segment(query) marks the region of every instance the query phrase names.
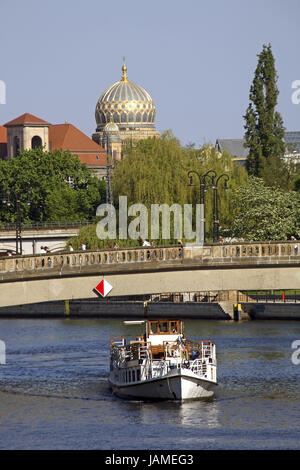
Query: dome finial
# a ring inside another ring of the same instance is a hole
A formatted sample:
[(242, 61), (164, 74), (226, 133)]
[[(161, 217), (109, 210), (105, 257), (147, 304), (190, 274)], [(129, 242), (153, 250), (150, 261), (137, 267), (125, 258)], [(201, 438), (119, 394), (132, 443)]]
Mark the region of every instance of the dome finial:
[(127, 68), (125, 64), (125, 57), (123, 57), (123, 60), (122, 73), (123, 71), (122, 76), (122, 81), (125, 81), (126, 83), (127, 79)]

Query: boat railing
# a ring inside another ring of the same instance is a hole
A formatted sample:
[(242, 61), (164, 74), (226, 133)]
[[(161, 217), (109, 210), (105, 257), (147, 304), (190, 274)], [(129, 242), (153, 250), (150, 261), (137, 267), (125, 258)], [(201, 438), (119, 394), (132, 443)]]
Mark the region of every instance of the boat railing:
[(199, 375), (205, 375), (207, 372), (207, 364), (206, 362), (199, 359), (195, 359), (190, 367), (191, 371)]
[(115, 338), (111, 338), (110, 342), (111, 346), (113, 346), (122, 347), (126, 345), (126, 338), (124, 337), (117, 337)]
[(169, 363), (164, 360), (157, 360), (152, 363), (152, 378), (155, 378), (163, 376), (168, 373), (169, 367)]
[(191, 359), (204, 358), (210, 358), (214, 359), (215, 357), (215, 346), (213, 342), (209, 340), (205, 340), (197, 342), (190, 340), (185, 340), (185, 345), (191, 358)]
[(133, 341), (129, 344), (126, 344), (126, 338), (113, 338), (111, 341), (111, 348), (113, 357), (119, 357), (122, 362), (126, 361), (127, 362), (131, 360), (138, 360), (151, 359), (151, 352), (150, 343), (142, 341)]
[(136, 341), (131, 343), (131, 344), (126, 346), (126, 350), (127, 356), (130, 360), (137, 360), (135, 359), (141, 360), (150, 358), (151, 353), (150, 352), (150, 343), (148, 342), (149, 343), (142, 341)]

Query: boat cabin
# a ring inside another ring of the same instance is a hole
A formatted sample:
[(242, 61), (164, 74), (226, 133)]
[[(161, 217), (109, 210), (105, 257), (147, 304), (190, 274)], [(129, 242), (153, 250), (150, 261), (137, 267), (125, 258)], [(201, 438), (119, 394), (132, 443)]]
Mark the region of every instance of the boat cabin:
[(164, 342), (168, 340), (172, 341), (176, 341), (179, 337), (183, 335), (183, 325), (182, 321), (178, 320), (149, 320), (147, 323), (146, 332), (147, 340), (154, 344), (159, 344)]
[(183, 322), (179, 320), (175, 320), (148, 320), (146, 327), (146, 332), (147, 342), (151, 342), (151, 349), (153, 358), (160, 358), (164, 357), (165, 345), (168, 344), (175, 344), (183, 338)]

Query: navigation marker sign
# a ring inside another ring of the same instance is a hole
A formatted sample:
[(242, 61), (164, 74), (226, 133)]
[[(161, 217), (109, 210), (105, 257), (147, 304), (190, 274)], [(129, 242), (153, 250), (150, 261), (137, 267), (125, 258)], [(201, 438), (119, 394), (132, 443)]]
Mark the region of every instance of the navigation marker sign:
[(110, 291), (111, 291), (113, 287), (109, 282), (104, 279), (95, 287), (95, 290), (103, 297), (107, 296)]

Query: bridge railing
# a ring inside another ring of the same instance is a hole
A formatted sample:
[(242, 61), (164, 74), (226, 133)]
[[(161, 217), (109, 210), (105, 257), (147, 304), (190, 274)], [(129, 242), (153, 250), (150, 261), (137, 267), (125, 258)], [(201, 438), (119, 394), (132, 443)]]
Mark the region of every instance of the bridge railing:
[(36, 255), (15, 256), (5, 257), (0, 259), (0, 272), (7, 272), (40, 270), (63, 269), (67, 267), (79, 267), (95, 265), (123, 264), (136, 263), (143, 263), (156, 261), (165, 263), (170, 260), (181, 260), (183, 256), (183, 251), (181, 247), (177, 246), (170, 246), (166, 247), (151, 247), (101, 250), (93, 251), (85, 251), (66, 253), (67, 252), (42, 254)]
[(25, 271), (58, 269), (63, 270), (68, 267), (79, 267), (80, 269), (85, 266), (109, 265), (156, 262), (166, 264), (173, 261), (182, 261), (183, 259), (199, 261), (213, 261), (226, 263), (233, 261), (242, 262), (247, 259), (260, 259), (276, 260), (294, 257), (300, 257), (300, 242), (274, 242), (219, 244), (206, 245), (202, 247), (198, 247), (194, 250), (177, 246), (142, 247), (83, 251), (73, 252), (64, 252), (34, 255), (14, 256), (0, 258), (0, 273)]
[[(57, 229), (80, 228), (88, 225), (92, 225), (94, 223), (91, 221), (75, 221), (73, 222), (42, 222), (22, 223), (22, 231), (27, 230), (34, 230), (53, 229)], [(16, 231), (16, 222), (9, 222), (7, 223), (0, 223), (0, 231)]]
[(288, 256), (300, 254), (300, 242), (273, 242), (265, 243), (261, 242), (261, 243), (233, 244), (235, 245), (224, 245), (221, 247), (221, 256), (225, 258), (228, 257), (260, 257), (271, 256), (275, 257)]

